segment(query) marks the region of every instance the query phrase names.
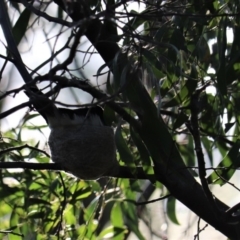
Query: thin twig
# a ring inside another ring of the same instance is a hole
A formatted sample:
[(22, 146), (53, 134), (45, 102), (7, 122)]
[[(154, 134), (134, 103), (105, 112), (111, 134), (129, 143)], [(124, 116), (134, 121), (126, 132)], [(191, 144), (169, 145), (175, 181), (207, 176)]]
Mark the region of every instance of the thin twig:
[(198, 225), (198, 231), (196, 235), (194, 235), (194, 240), (197, 239), (199, 239), (199, 234), (203, 231), (208, 227), (208, 224), (206, 224), (201, 230), (200, 227), (200, 222), (201, 218), (199, 218), (198, 223), (197, 227)]
[(66, 206), (66, 201), (67, 203), (66, 198), (67, 198), (66, 195), (66, 191), (67, 191), (62, 175), (60, 171), (59, 174), (60, 178), (63, 188), (63, 201), (61, 203), (60, 218), (59, 224), (56, 235), (57, 235), (59, 240), (60, 235), (60, 231), (62, 230), (63, 216), (64, 211)]
[(30, 148), (28, 149), (34, 150), (40, 152), (44, 154), (48, 157), (50, 158), (50, 155), (46, 152), (42, 150), (35, 147), (30, 146), (27, 144), (24, 145), (16, 147), (11, 147), (0, 151), (0, 155), (13, 151), (17, 151), (21, 150), (25, 148)]
[(27, 107), (31, 105), (32, 101), (27, 101), (29, 102), (26, 102), (16, 106), (17, 107), (14, 107), (0, 114), (0, 119), (2, 119), (15, 112), (23, 108)]
[(4, 35), (5, 38), (8, 45), (9, 50), (9, 54), (14, 58), (13, 62), (17, 68), (22, 77), (25, 82), (30, 82), (33, 80), (32, 79), (25, 66), (22, 60), (21, 56), (19, 52), (15, 41), (13, 35), (12, 31), (12, 27), (10, 21), (7, 8), (4, 0), (0, 0), (0, 22)]
[(66, 70), (68, 65), (72, 63), (77, 52), (77, 48), (79, 44), (80, 40), (80, 39), (83, 35), (85, 31), (85, 28), (83, 27), (79, 27), (76, 32), (74, 41), (72, 46), (71, 46), (69, 55), (66, 59), (66, 60), (62, 62), (63, 63), (57, 65), (50, 70), (48, 74), (50, 77), (50, 79), (55, 75), (57, 71), (62, 70)]
[(61, 53), (68, 48), (73, 36), (73, 34), (72, 32), (70, 36), (69, 36), (67, 41), (62, 48), (57, 51), (53, 53), (52, 54), (48, 59), (43, 62), (33, 70), (30, 74), (32, 77), (33, 75), (33, 74), (37, 73), (37, 71), (44, 67), (47, 64), (52, 61)]
[(22, 237), (24, 237), (24, 235), (19, 233), (14, 232), (10, 230), (0, 230), (0, 233), (5, 234), (10, 234)]
[[(56, 87), (52, 88), (52, 90), (47, 93), (46, 96), (50, 96), (58, 91), (63, 88), (72, 87), (80, 89), (90, 94), (95, 98), (101, 100), (103, 99), (103, 101), (112, 97), (104, 93), (90, 85), (87, 81), (81, 81), (74, 79), (69, 79), (65, 77), (59, 76), (50, 76), (47, 74), (43, 76), (37, 76), (35, 80), (43, 81), (51, 79), (54, 82), (58, 84)], [(123, 108), (113, 101), (107, 101), (103, 103), (105, 103), (121, 116), (124, 120), (128, 122), (132, 125), (137, 129), (141, 127), (140, 123), (133, 117)]]
[(159, 201), (163, 200), (173, 195), (169, 194), (167, 195), (166, 196), (155, 199), (149, 201), (137, 202), (133, 200), (129, 199), (124, 199), (124, 201), (132, 203), (137, 206), (145, 205), (153, 203)]
[(191, 112), (191, 116), (190, 121), (191, 125), (190, 125), (189, 129), (192, 134), (194, 142), (196, 155), (197, 157), (198, 164), (199, 170), (199, 175), (203, 190), (208, 200), (211, 204), (214, 210), (212, 211), (215, 213), (216, 217), (219, 217), (220, 212), (217, 206), (213, 196), (208, 186), (207, 180), (206, 179), (206, 175), (205, 162), (201, 144), (201, 140), (200, 136), (198, 119), (199, 107), (199, 96), (202, 91), (207, 87), (205, 85), (203, 88), (198, 90), (192, 95), (191, 100), (190, 108)]
[[(240, 189), (230, 182), (223, 177), (218, 173), (217, 169), (214, 169), (214, 171), (220, 179), (221, 179), (225, 182), (227, 183), (240, 192)], [(229, 170), (229, 168), (225, 168), (224, 170)]]
[(66, 21), (60, 18), (56, 18), (49, 15), (44, 12), (41, 11), (32, 6), (32, 4), (28, 3), (29, 2), (25, 0), (21, 0), (21, 3), (28, 9), (35, 14), (40, 17), (42, 17), (50, 22), (52, 22), (57, 23), (63, 25), (61, 26), (71, 27), (73, 23), (71, 22)]

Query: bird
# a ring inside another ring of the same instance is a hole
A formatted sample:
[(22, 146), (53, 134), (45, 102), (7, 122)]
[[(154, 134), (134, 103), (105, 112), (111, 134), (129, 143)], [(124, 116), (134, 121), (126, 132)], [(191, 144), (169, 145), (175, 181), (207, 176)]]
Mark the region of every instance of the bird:
[(94, 180), (112, 173), (115, 175), (119, 168), (119, 165), (116, 159), (116, 148), (113, 128), (105, 124), (103, 116), (103, 110), (100, 106), (96, 106), (85, 108), (70, 109), (57, 107), (54, 102), (37, 89), (32, 89), (25, 92), (31, 101), (33, 106), (46, 121), (51, 131), (48, 140), (48, 144), (50, 149), (52, 161), (59, 164), (63, 170), (83, 180)]

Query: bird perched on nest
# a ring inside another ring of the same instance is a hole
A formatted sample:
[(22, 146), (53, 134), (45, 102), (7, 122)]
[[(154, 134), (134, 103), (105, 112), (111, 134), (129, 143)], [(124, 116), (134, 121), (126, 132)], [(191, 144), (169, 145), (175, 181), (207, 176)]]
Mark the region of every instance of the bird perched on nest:
[(108, 173), (117, 172), (119, 166), (115, 156), (116, 152), (114, 137), (114, 133), (112, 128), (104, 124), (102, 108), (98, 106), (89, 108), (80, 108), (75, 110), (63, 108), (57, 108), (51, 100), (37, 90), (32, 92), (28, 90), (26, 93), (32, 101), (35, 108), (45, 119), (51, 130), (48, 143), (50, 148), (52, 160), (56, 163), (60, 163), (63, 169), (79, 178), (87, 180), (96, 179), (102, 176), (107, 176)]

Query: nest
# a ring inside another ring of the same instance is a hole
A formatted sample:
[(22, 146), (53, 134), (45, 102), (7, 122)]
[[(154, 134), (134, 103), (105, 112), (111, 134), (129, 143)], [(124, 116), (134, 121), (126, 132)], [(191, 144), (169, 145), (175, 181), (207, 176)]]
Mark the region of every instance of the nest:
[(118, 164), (116, 160), (116, 150), (114, 138), (114, 133), (111, 127), (104, 126), (80, 125), (79, 127), (73, 126), (68, 126), (56, 128), (52, 129), (49, 139), (49, 145), (51, 152), (52, 160), (57, 163), (61, 163), (62, 167), (65, 171), (69, 172), (79, 178), (88, 180), (91, 179), (96, 179), (111, 171), (111, 169), (115, 169)]

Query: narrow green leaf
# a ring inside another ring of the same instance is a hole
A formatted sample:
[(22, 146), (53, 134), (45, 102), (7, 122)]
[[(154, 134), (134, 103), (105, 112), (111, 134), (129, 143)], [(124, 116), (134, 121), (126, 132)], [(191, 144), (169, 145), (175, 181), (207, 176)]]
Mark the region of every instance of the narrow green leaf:
[(111, 221), (114, 227), (118, 227), (123, 228), (124, 224), (123, 219), (122, 210), (120, 204), (122, 203), (116, 202), (115, 203), (112, 209), (111, 214)]
[(140, 155), (143, 168), (147, 175), (148, 174), (154, 175), (154, 171), (152, 166), (152, 162), (148, 151), (146, 147), (137, 133), (131, 128), (130, 130), (131, 136), (138, 150)]
[(187, 121), (189, 117), (183, 112), (180, 112), (180, 114), (178, 114), (177, 118), (173, 125), (173, 128), (174, 130), (182, 126)]
[(51, 205), (50, 202), (47, 201), (42, 199), (36, 198), (28, 198), (28, 202), (27, 200), (28, 204), (27, 207), (31, 206), (32, 205), (39, 205), (43, 204), (45, 206), (49, 205), (50, 206)]
[(92, 194), (91, 188), (89, 187), (88, 187), (84, 189), (79, 189), (79, 190), (75, 192), (73, 198), (76, 200), (78, 200), (86, 198)]
[(138, 222), (139, 220), (137, 215), (136, 212), (137, 211), (135, 205), (124, 202), (120, 204), (122, 205), (121, 206), (123, 214), (125, 217), (125, 221), (126, 225), (130, 231), (133, 231), (135, 233), (139, 240), (145, 240), (140, 231), (138, 227)]
[(176, 199), (174, 197), (170, 196), (167, 200), (167, 214), (170, 220), (174, 223), (178, 225), (180, 225), (177, 219), (176, 214), (176, 208), (175, 210), (176, 204)]
[(35, 210), (30, 212), (29, 212), (27, 216), (28, 218), (35, 219), (43, 219), (45, 216), (46, 218), (45, 213), (46, 212), (39, 212)]
[(17, 207), (15, 205), (14, 207), (11, 214), (10, 219), (10, 228), (15, 228), (15, 225), (16, 227), (19, 223), (19, 216), (16, 210)]
[(115, 113), (110, 107), (106, 106), (104, 108), (103, 118), (104, 116), (104, 121), (105, 125), (110, 126), (112, 126), (113, 122), (117, 122), (117, 120), (115, 114)]
[(106, 228), (99, 234), (98, 238), (99, 237), (98, 239), (109, 239), (120, 240), (124, 239), (124, 236), (127, 232), (126, 228), (114, 227), (115, 226), (110, 226)]
[(131, 166), (135, 166), (134, 164), (133, 157), (124, 139), (122, 135), (121, 129), (122, 128), (118, 127), (115, 134), (115, 139), (116, 145), (120, 155), (121, 159), (126, 165)]
[(188, 79), (184, 85), (176, 95), (170, 100), (165, 104), (164, 105), (165, 109), (167, 107), (181, 106), (186, 105), (189, 103), (192, 93), (196, 90), (198, 82), (197, 80)]
[(213, 164), (213, 160), (212, 145), (212, 141), (211, 143), (208, 137), (202, 137), (201, 139), (204, 147), (211, 163), (212, 166)]
[(226, 33), (227, 27), (227, 23), (228, 19), (227, 18), (223, 18), (220, 22), (218, 30), (218, 35), (217, 40), (218, 38), (219, 59), (219, 66), (217, 74), (217, 82), (219, 90), (222, 95), (226, 95), (227, 93), (226, 74), (226, 58), (225, 53), (226, 55), (227, 41), (227, 37)]
[(226, 133), (237, 123), (234, 122), (232, 123), (226, 123), (225, 126), (224, 132)]
[(27, 30), (29, 20), (30, 20), (31, 15), (31, 11), (28, 10), (30, 9), (25, 8), (25, 9), (21, 14), (17, 21), (12, 30), (15, 41), (17, 45), (20, 43)]
[(240, 142), (238, 139), (238, 141), (234, 143), (234, 144), (222, 161), (220, 162), (216, 168), (221, 168), (223, 169), (218, 169), (211, 174), (207, 179), (209, 183), (218, 184), (222, 186), (223, 185), (228, 182), (233, 175), (238, 167), (240, 167), (240, 156), (239, 152), (240, 146)]

